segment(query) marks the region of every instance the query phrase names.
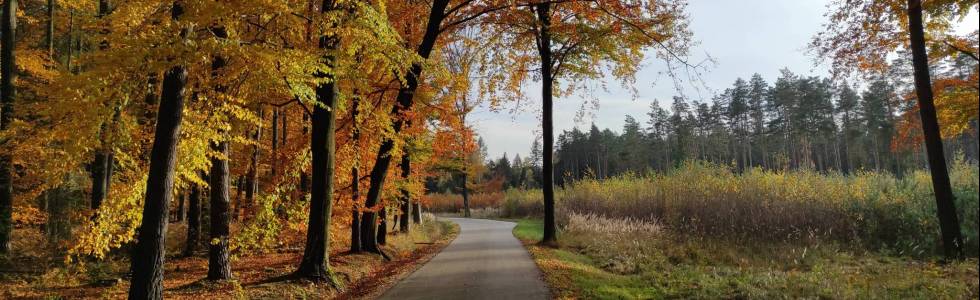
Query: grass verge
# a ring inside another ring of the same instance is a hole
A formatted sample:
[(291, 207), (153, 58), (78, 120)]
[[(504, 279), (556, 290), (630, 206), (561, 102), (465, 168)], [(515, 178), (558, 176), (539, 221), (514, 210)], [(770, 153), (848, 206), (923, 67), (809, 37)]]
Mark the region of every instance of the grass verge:
[(557, 248), (543, 247), (536, 245), (542, 234), (542, 221), (534, 219), (519, 220), (513, 232), (526, 246), (544, 275), (555, 297), (561, 299), (640, 299), (663, 298), (728, 298), (759, 299), (782, 298), (877, 299), (978, 299), (978, 267), (976, 258), (944, 265), (936, 262), (886, 256), (870, 252), (854, 253), (837, 250), (829, 246), (810, 248), (782, 244), (738, 246), (719, 241), (671, 236), (665, 233), (658, 237), (646, 237), (632, 241), (630, 236), (563, 232), (560, 236), (561, 246)]

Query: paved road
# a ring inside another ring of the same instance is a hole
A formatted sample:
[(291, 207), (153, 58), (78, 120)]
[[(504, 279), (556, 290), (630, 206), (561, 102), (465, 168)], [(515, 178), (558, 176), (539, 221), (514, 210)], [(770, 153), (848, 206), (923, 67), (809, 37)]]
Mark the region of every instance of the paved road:
[(457, 238), (425, 265), (385, 293), (380, 299), (465, 299), (469, 300), (482, 299), (549, 299), (549, 292), (537, 267), (526, 250), (511, 232), (516, 223), (477, 219), (447, 218), (459, 225), (461, 230)]

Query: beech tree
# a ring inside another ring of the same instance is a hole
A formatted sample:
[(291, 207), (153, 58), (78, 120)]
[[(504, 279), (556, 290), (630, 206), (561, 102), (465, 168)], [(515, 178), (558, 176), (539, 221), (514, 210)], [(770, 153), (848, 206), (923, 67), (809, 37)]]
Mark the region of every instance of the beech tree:
[[(174, 169), (183, 113), (187, 71), (184, 66), (176, 65), (166, 72), (162, 84), (161, 100), (157, 117), (157, 122), (152, 149), (142, 220), (131, 262), (132, 278), (129, 293), (129, 299), (163, 299), (163, 279), (165, 255), (165, 240), (167, 229), (167, 221), (174, 183)], [(184, 8), (176, 1), (171, 9), (172, 20), (178, 20), (183, 13)]]
[[(541, 82), (542, 146), (542, 185), (545, 210), (543, 244), (554, 244), (557, 240), (554, 207), (554, 142), (553, 115), (554, 97), (587, 89), (582, 83), (589, 80), (601, 80), (608, 74), (618, 79), (628, 88), (644, 56), (643, 50), (654, 47), (657, 57), (666, 60), (673, 75), (676, 67), (695, 68), (700, 66), (688, 63), (687, 52), (691, 36), (684, 18), (682, 1), (614, 1), (570, 0), (566, 1), (521, 2), (505, 13), (498, 14), (498, 29), (509, 32), (509, 46), (501, 50), (512, 53), (504, 57), (517, 57), (510, 66), (517, 74), (511, 77), (510, 81), (519, 82), (528, 79), (528, 70), (539, 70), (533, 77)], [(511, 84), (511, 93), (520, 96), (520, 84)], [(565, 87), (557, 87), (562, 82)]]
[[(856, 71), (870, 75), (886, 73), (888, 66), (887, 60), (889, 55), (901, 49), (911, 50), (911, 55), (915, 92), (936, 200), (938, 216), (945, 254), (949, 258), (962, 257), (962, 238), (945, 159), (940, 126), (934, 101), (934, 87), (931, 82), (929, 60), (964, 53), (976, 56), (975, 45), (973, 52), (968, 48), (970, 37), (956, 36), (952, 30), (956, 20), (977, 9), (977, 1), (930, 1), (924, 4), (918, 0), (891, 0), (887, 1), (846, 1), (832, 5), (824, 31), (814, 36), (810, 47), (820, 57), (830, 60), (834, 74), (844, 76)], [(954, 88), (941, 90), (940, 94), (953, 94)], [(940, 50), (928, 54), (927, 48)], [(975, 91), (971, 101), (975, 103)], [(950, 100), (962, 98), (954, 97)]]

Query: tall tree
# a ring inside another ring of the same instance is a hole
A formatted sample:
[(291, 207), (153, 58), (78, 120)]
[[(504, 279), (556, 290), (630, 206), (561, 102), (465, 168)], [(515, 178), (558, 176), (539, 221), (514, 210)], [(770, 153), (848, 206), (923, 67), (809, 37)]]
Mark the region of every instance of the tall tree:
[[(16, 67), (14, 50), (15, 46), (17, 0), (4, 0), (0, 31), (0, 132), (8, 130), (13, 119), (15, 94)], [(10, 233), (12, 229), (12, 220), (13, 186), (12, 181), (13, 171), (11, 151), (7, 148), (12, 146), (9, 140), (0, 140), (0, 167), (0, 255), (8, 252), (10, 248)]]
[[(174, 168), (183, 112), (187, 72), (184, 66), (178, 65), (170, 68), (165, 74), (162, 86), (161, 99), (157, 116), (157, 121), (150, 158), (150, 163), (142, 221), (138, 231), (137, 243), (133, 252), (130, 271), (132, 276), (128, 299), (163, 299), (163, 279), (165, 255), (165, 240), (167, 229), (167, 220), (174, 182)], [(177, 21), (184, 11), (180, 2), (175, 2), (171, 9), (172, 19)]]
[(228, 141), (223, 141), (212, 142), (211, 149), (221, 156), (212, 158), (210, 173), (208, 177), (210, 189), (210, 220), (209, 243), (208, 280), (232, 280), (232, 275), (229, 257), (229, 242), (231, 215), (230, 208), (228, 154)]
[[(112, 169), (114, 161), (114, 155), (112, 152), (112, 148), (109, 142), (113, 124), (109, 122), (104, 122), (101, 127), (100, 132), (100, 138), (101, 144), (96, 151), (94, 159), (91, 165), (91, 179), (92, 183), (90, 207), (94, 210), (98, 210), (105, 198), (109, 190), (112, 174)], [(108, 0), (100, 0), (98, 4), (98, 16), (101, 20), (108, 16), (109, 12), (109, 5)], [(106, 40), (102, 40), (99, 45), (100, 50), (105, 50), (110, 46)], [(102, 29), (101, 35), (109, 34), (107, 27)], [(113, 123), (119, 117), (113, 116)]]
[[(817, 34), (811, 42), (811, 48), (821, 57), (832, 60), (832, 70), (839, 75), (856, 70), (864, 73), (881, 74), (887, 72), (889, 55), (901, 49), (911, 50), (913, 75), (916, 95), (936, 199), (938, 216), (945, 255), (950, 258), (961, 256), (962, 238), (949, 180), (934, 100), (934, 93), (929, 70), (929, 54), (925, 49), (954, 49), (950, 51), (933, 51), (941, 57), (963, 52), (956, 45), (975, 38), (975, 33), (968, 37), (957, 37), (954, 32), (954, 22), (964, 19), (979, 6), (976, 0), (954, 1), (930, 1), (923, 3), (919, 0), (908, 0), (903, 4), (901, 0), (883, 1), (861, 0), (840, 2), (832, 5), (824, 31)], [(971, 98), (974, 108), (976, 97)], [(929, 35), (924, 31), (929, 28)]]
[[(375, 163), (369, 175), (370, 183), (365, 202), (365, 208), (369, 209), (362, 214), (361, 227), (361, 233), (362, 251), (381, 253), (377, 239), (378, 214), (370, 210), (379, 204), (381, 199), (381, 190), (392, 160), (391, 154), (395, 146), (395, 141), (387, 137), (380, 146)], [(403, 129), (407, 120), (403, 114), (412, 108), (414, 94), (419, 84), (420, 77), (422, 73), (422, 64), (414, 63), (405, 78), (405, 85), (399, 89), (396, 99), (396, 103), (391, 110), (391, 115), (396, 118), (392, 126), (393, 132), (397, 134)], [(446, 15), (446, 10), (449, 0), (434, 0), (431, 5), (430, 13), (426, 23), (426, 29), (416, 52), (421, 58), (427, 59), (434, 48), (442, 29), (442, 23)]]
[[(211, 169), (208, 177), (210, 190), (210, 218), (208, 280), (228, 280), (233, 278), (229, 258), (229, 242), (231, 215), (230, 209), (229, 178), (229, 147), (227, 139), (210, 142), (211, 150), (219, 155), (211, 158)], [(221, 55), (214, 55), (211, 66), (212, 77), (218, 77), (227, 64), (227, 58)], [(224, 26), (215, 26), (210, 30), (216, 39), (223, 40), (228, 38), (228, 32)], [(227, 87), (223, 85), (217, 85), (214, 90), (219, 93), (226, 93)]]
[(922, 4), (920, 0), (908, 0), (907, 10), (910, 45), (913, 61), (915, 89), (919, 104), (919, 108), (934, 191), (937, 204), (937, 213), (939, 217), (945, 256), (949, 258), (961, 258), (963, 254), (962, 247), (963, 241), (957, 214), (943, 148), (943, 143), (933, 101), (933, 96), (923, 22)]
[[(325, 282), (335, 287), (339, 286), (329, 267), (330, 224), (332, 213), (334, 186), (336, 112), (337, 91), (335, 75), (321, 71), (315, 75), (323, 81), (316, 88), (316, 104), (313, 108), (311, 121), (312, 127), (310, 148), (312, 155), (311, 191), (309, 221), (306, 244), (301, 262), (295, 274), (319, 282)], [(323, 62), (328, 67), (334, 66), (335, 57), (333, 52), (337, 50), (338, 37), (324, 34), (320, 37), (319, 46), (324, 53)], [(322, 3), (321, 14), (337, 9), (333, 1), (327, 0)]]
[[(644, 5), (626, 5), (620, 2), (609, 3), (598, 1), (581, 0), (556, 2), (549, 1), (535, 2), (518, 5), (501, 18), (502, 30), (512, 33), (515, 44), (509, 47), (510, 57), (522, 58), (512, 65), (517, 70), (537, 69), (542, 88), (543, 190), (545, 213), (543, 244), (553, 244), (557, 240), (554, 216), (554, 166), (553, 99), (558, 78), (567, 79), (572, 88), (585, 80), (601, 80), (603, 75), (611, 73), (625, 83), (629, 83), (643, 55), (642, 49), (656, 45), (659, 56), (689, 67), (684, 57), (689, 36), (683, 16), (683, 4), (673, 1), (653, 1)], [(515, 81), (525, 80), (524, 76), (514, 76)]]

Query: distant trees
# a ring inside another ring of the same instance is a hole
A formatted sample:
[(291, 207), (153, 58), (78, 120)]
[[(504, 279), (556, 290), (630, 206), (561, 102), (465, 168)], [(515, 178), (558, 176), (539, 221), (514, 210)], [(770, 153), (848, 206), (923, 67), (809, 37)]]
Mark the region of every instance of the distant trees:
[[(916, 108), (904, 104), (900, 94), (912, 88), (885, 77), (874, 78), (860, 90), (845, 82), (834, 85), (826, 78), (800, 76), (784, 69), (773, 85), (769, 85), (759, 74), (753, 74), (748, 81), (739, 79), (709, 102), (689, 101), (682, 97), (674, 97), (670, 109), (661, 108), (659, 102), (653, 101), (644, 126), (631, 116), (626, 116), (622, 130), (617, 132), (592, 126), (588, 132), (575, 128), (562, 132), (557, 139), (555, 154), (556, 183), (560, 184), (585, 177), (603, 178), (629, 172), (638, 173), (670, 169), (686, 159), (697, 159), (730, 165), (736, 172), (755, 167), (769, 169), (810, 169), (823, 172), (839, 171), (845, 173), (860, 170), (888, 171), (900, 176), (908, 170), (926, 166), (922, 151), (909, 151), (903, 144), (909, 142), (898, 138), (896, 128), (905, 122), (901, 116)], [(505, 153), (502, 158), (487, 158), (485, 179), (500, 178), (503, 188), (540, 187), (538, 182), (523, 174), (540, 172), (540, 168), (515, 156), (512, 161)], [(944, 143), (971, 161), (977, 161), (976, 151), (971, 150), (977, 143), (975, 118), (970, 129), (961, 134), (947, 137)], [(537, 139), (532, 146), (530, 163), (540, 149)]]

